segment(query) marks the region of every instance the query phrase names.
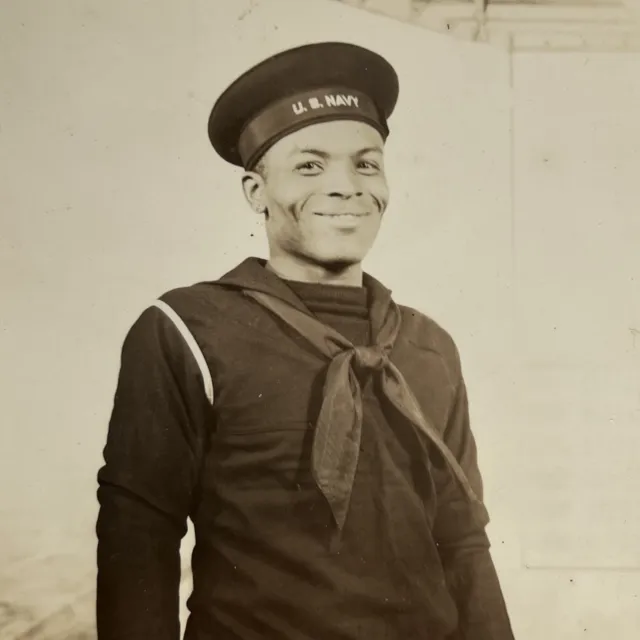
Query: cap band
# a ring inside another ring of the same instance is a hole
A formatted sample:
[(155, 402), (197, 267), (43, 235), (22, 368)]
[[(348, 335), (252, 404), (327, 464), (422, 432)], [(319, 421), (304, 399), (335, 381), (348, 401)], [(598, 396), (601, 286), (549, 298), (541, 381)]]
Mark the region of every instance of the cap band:
[(388, 133), (386, 122), (380, 115), (374, 103), (367, 95), (360, 92), (338, 87), (331, 87), (298, 93), (273, 103), (247, 124), (239, 137), (238, 151), (245, 167), (249, 168), (266, 147), (288, 134), (301, 128), (322, 121), (340, 119), (352, 119), (365, 122), (375, 127), (385, 138)]

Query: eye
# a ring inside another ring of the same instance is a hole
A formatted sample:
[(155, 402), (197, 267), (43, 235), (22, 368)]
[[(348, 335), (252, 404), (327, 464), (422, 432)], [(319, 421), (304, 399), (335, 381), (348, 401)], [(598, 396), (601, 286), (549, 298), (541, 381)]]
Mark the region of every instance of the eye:
[(303, 163), (296, 165), (296, 171), (304, 175), (314, 175), (321, 171), (322, 167), (319, 162), (315, 161), (308, 161)]
[(358, 164), (358, 168), (362, 169), (368, 173), (374, 173), (380, 171), (380, 166), (376, 163), (372, 161), (366, 160), (361, 160)]

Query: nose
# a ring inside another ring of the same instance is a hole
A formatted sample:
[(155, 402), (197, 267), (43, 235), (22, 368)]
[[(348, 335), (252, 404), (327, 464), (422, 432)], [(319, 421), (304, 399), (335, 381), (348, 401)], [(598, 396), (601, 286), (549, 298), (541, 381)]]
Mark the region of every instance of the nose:
[(344, 190), (336, 191), (332, 191), (328, 194), (333, 197), (344, 199), (348, 199), (352, 197), (358, 197), (363, 195), (363, 191), (352, 190), (348, 190)]
[(359, 176), (353, 172), (343, 168), (339, 168), (327, 176), (327, 180), (328, 194), (333, 197), (344, 199), (361, 196), (364, 194), (359, 180)]

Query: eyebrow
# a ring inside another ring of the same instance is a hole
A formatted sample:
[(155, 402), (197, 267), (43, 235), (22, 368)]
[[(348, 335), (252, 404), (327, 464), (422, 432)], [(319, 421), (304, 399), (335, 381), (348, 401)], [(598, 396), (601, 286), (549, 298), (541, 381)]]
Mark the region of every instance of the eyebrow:
[(376, 153), (381, 154), (383, 153), (383, 149), (379, 146), (373, 146), (371, 147), (367, 147), (359, 151), (358, 155), (365, 155), (368, 153)]
[(294, 155), (309, 154), (318, 156), (324, 159), (328, 158), (330, 154), (326, 152), (315, 148), (306, 147), (302, 148), (294, 148), (290, 154), (292, 156)]
[[(302, 148), (295, 148), (290, 155), (307, 154), (315, 155), (321, 158), (326, 159), (330, 157), (329, 153), (320, 149), (308, 147)], [(379, 146), (371, 146), (359, 150), (353, 155), (360, 156), (370, 153), (375, 153), (382, 154), (384, 150)]]

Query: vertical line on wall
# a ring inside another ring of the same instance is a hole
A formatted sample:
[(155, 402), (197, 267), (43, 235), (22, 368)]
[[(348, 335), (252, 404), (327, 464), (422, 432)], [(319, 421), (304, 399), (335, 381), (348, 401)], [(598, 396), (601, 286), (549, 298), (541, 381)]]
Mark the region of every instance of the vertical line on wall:
[(509, 189), (510, 211), (510, 228), (511, 262), (512, 275), (515, 284), (517, 258), (516, 253), (516, 216), (515, 155), (515, 89), (514, 66), (514, 59), (513, 36), (510, 34), (508, 44), (508, 79), (510, 96), (509, 115)]
[[(514, 56), (514, 35), (510, 33), (507, 40), (508, 52), (508, 81), (510, 98), (509, 109), (509, 197), (511, 281), (510, 294), (510, 315), (511, 331), (510, 335), (512, 346), (509, 368), (511, 375), (511, 387), (506, 391), (511, 399), (511, 408), (517, 415), (517, 393), (518, 385), (515, 383), (520, 365), (520, 352), (518, 340), (519, 331), (518, 282), (517, 225), (516, 163), (516, 116), (515, 112), (516, 106)], [(526, 569), (526, 553), (527, 537), (519, 523), (515, 529), (518, 535), (519, 561), (521, 569)]]
[(517, 352), (515, 341), (518, 314), (517, 295), (518, 273), (517, 240), (517, 223), (516, 166), (516, 139), (515, 124), (516, 120), (515, 113), (516, 102), (515, 91), (514, 50), (513, 34), (509, 34), (508, 41), (508, 80), (510, 97), (509, 108), (509, 188), (510, 229), (511, 291), (511, 313), (514, 326), (514, 358)]

